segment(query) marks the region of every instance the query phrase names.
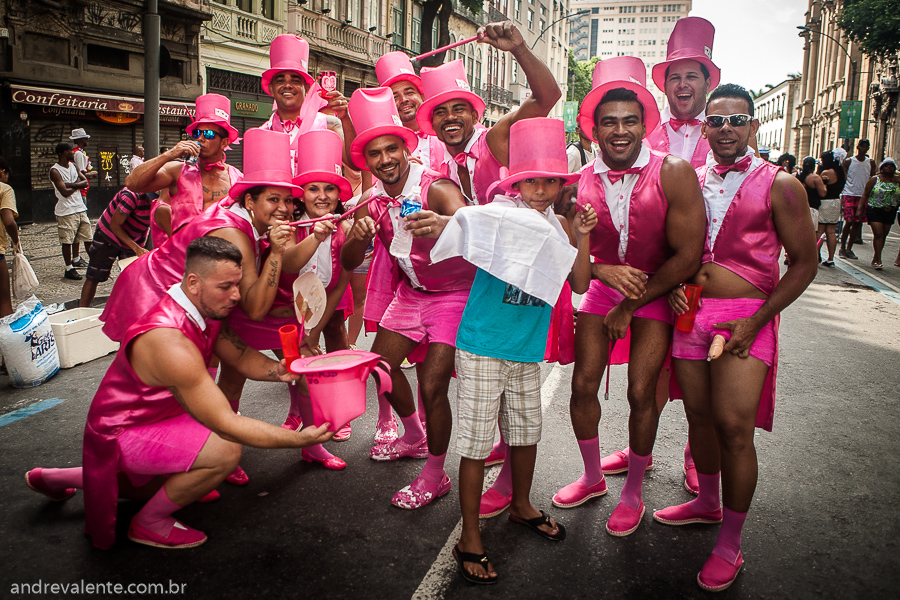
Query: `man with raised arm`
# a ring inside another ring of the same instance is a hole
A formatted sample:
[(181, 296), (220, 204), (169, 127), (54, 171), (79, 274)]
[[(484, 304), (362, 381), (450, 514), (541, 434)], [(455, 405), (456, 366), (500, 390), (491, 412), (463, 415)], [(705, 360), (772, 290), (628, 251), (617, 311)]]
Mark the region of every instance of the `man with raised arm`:
[[(758, 467), (754, 441), (755, 425), (771, 431), (774, 412), (774, 385), (777, 366), (779, 314), (801, 295), (817, 274), (816, 246), (803, 184), (777, 166), (756, 157), (750, 144), (758, 129), (752, 98), (744, 88), (730, 84), (718, 87), (709, 97), (703, 129), (712, 149), (706, 165), (697, 169), (708, 216), (707, 238), (701, 267), (690, 282), (702, 286), (702, 301), (690, 333), (675, 331), (672, 353), (689, 423), (689, 436), (699, 480), (699, 496), (690, 502), (654, 512), (654, 518), (664, 524), (722, 523), (716, 545), (697, 578), (699, 586), (708, 591), (720, 591), (732, 584), (742, 567), (741, 532), (756, 487)], [(687, 307), (684, 294), (678, 289), (669, 296), (673, 308), (680, 315)], [(781, 278), (778, 260), (783, 245), (792, 259), (786, 273)], [(727, 339), (723, 350), (715, 352), (710, 346), (718, 334)], [(724, 512), (719, 502), (720, 469)]]
[(569, 509), (608, 492), (601, 468), (598, 431), (601, 409), (597, 394), (607, 362), (628, 362), (629, 441), (628, 474), (619, 503), (606, 524), (608, 534), (625, 537), (637, 530), (644, 513), (641, 482), (652, 457), (659, 416), (656, 404), (657, 379), (669, 352), (674, 316), (664, 296), (698, 269), (703, 249), (705, 214), (696, 175), (687, 161), (652, 150), (644, 139), (660, 120), (653, 95), (644, 87), (646, 68), (639, 58), (622, 56), (602, 61), (594, 69), (592, 91), (583, 99), (578, 118), (582, 130), (591, 131), (601, 154), (581, 171), (577, 197), (579, 204), (589, 202), (597, 208), (599, 222), (591, 234), (591, 253), (595, 260), (591, 284), (581, 303), (576, 327), (575, 358), (570, 409), (573, 427), (585, 466), (584, 476), (559, 490), (552, 501), (557, 506)]

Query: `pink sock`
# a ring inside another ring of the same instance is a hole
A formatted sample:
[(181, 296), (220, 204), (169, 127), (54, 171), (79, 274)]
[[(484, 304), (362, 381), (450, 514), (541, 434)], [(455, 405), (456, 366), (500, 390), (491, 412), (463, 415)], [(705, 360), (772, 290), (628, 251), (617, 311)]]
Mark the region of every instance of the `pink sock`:
[(734, 564), (741, 549), (741, 537), (742, 529), (748, 513), (739, 513), (724, 507), (723, 514), (723, 520), (717, 542), (712, 552), (733, 564)]
[(83, 470), (81, 466), (76, 468), (65, 468), (61, 469), (53, 468), (45, 468), (41, 470), (41, 478), (46, 485), (55, 491), (62, 491), (69, 488), (83, 489)]
[[(305, 427), (313, 426), (314, 420), (310, 396), (299, 390), (299, 386), (294, 386), (298, 388), (296, 393), (297, 397), (297, 407), (299, 411), (299, 415)], [(320, 444), (304, 447), (305, 454), (316, 460), (324, 460), (334, 456), (329, 452)]]
[(425, 405), (422, 399), (421, 390), (419, 385), (417, 383), (417, 411), (419, 418), (422, 423), (426, 422), (426, 412)]
[(141, 526), (161, 536), (167, 536), (171, 531), (176, 521), (171, 515), (182, 507), (172, 502), (168, 497), (163, 486), (144, 506), (135, 516), (134, 520), (138, 522)]
[(585, 470), (585, 474), (578, 480), (587, 487), (591, 487), (600, 483), (603, 479), (603, 475), (600, 464), (599, 436), (589, 440), (578, 440), (579, 448), (583, 459)]
[(503, 436), (502, 429), (498, 427), (500, 434), (500, 438), (498, 442), (492, 447), (492, 452), (502, 454), (506, 454), (508, 451), (508, 445), (505, 440)]
[(683, 457), (684, 455), (684, 465), (685, 469), (695, 466), (692, 456), (690, 448), (689, 441), (685, 447)]
[(511, 461), (506, 459), (503, 464), (496, 480), (491, 487), (493, 489), (504, 496), (509, 496), (512, 492)]
[(444, 473), (444, 466), (446, 455), (446, 453), (439, 455), (434, 455), (429, 452), (426, 462), (422, 470), (421, 475), (425, 480), (438, 483), (442, 480)]
[(294, 385), (288, 385), (290, 400), (288, 416), (300, 417), (300, 397), (301, 393), (299, 384)]
[(421, 441), (425, 435), (422, 425), (417, 413), (415, 412), (407, 417), (400, 419), (404, 428), (404, 433), (401, 439), (404, 443), (413, 444)]
[(640, 507), (641, 503), (642, 483), (646, 468), (652, 457), (652, 453), (645, 456), (637, 455), (629, 446), (629, 466), (626, 480), (621, 493), (620, 502), (636, 510)]
[(380, 423), (391, 420), (393, 414), (391, 405), (384, 394), (378, 394), (378, 408), (377, 422)]
[(709, 512), (720, 508), (719, 491), (720, 474), (706, 475), (698, 472), (699, 494), (697, 498), (691, 501), (691, 505), (702, 512)]

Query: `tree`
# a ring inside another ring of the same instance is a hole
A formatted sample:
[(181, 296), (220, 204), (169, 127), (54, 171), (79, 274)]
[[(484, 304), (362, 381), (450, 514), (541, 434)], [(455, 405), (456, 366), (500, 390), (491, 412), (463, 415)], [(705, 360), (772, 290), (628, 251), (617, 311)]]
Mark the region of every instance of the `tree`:
[(839, 26), (851, 40), (859, 44), (860, 50), (864, 53), (876, 57), (885, 58), (900, 51), (900, 0), (845, 0), (837, 22)]
[(595, 65), (600, 61), (600, 57), (594, 57), (588, 61), (576, 61), (572, 52), (570, 51), (568, 60), (569, 82), (571, 87), (566, 100), (575, 101), (580, 105), (586, 95), (590, 92), (592, 85), (592, 76)]
[[(442, 47), (450, 44), (449, 20), (453, 10), (453, 0), (422, 0), (423, 11), (422, 18), (420, 48), (423, 54), (428, 52), (437, 47)], [(483, 0), (458, 0), (458, 4), (467, 9), (474, 14), (480, 14), (483, 10)], [(441, 52), (420, 62), (423, 66), (435, 67), (443, 63), (446, 52)], [(432, 32), (435, 18), (438, 20), (438, 38), (436, 45), (432, 39)]]

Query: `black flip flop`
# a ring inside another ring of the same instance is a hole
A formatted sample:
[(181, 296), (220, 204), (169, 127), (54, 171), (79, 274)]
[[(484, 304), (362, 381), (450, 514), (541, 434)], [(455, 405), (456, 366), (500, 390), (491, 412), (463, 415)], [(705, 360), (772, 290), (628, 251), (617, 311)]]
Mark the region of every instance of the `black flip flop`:
[(540, 526), (545, 525), (552, 527), (550, 517), (543, 511), (541, 511), (541, 516), (530, 519), (521, 519), (511, 514), (509, 516), (509, 521), (520, 524), (527, 527), (536, 533), (549, 540), (558, 542), (564, 540), (566, 536), (566, 531), (564, 526), (558, 522), (555, 524), (558, 529), (557, 535), (553, 535), (541, 529)]
[(499, 578), (499, 574), (489, 578), (480, 578), (468, 572), (464, 567), (464, 563), (467, 562), (481, 564), (487, 573), (489, 560), (486, 554), (479, 554), (464, 552), (458, 549), (458, 545), (453, 548), (452, 554), (458, 564), (461, 576), (467, 581), (474, 584), (485, 585), (496, 584)]

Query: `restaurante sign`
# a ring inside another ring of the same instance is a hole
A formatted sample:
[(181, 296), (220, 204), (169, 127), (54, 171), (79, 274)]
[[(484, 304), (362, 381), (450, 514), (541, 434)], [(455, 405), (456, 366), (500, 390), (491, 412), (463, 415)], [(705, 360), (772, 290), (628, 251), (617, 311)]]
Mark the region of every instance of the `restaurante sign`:
[[(109, 96), (96, 94), (88, 95), (65, 91), (23, 86), (11, 86), (12, 102), (19, 103), (37, 105), (48, 107), (90, 110), (105, 112), (144, 114), (144, 100), (134, 98)], [(193, 104), (161, 101), (158, 113), (163, 116), (186, 117), (192, 117), (194, 112)]]

